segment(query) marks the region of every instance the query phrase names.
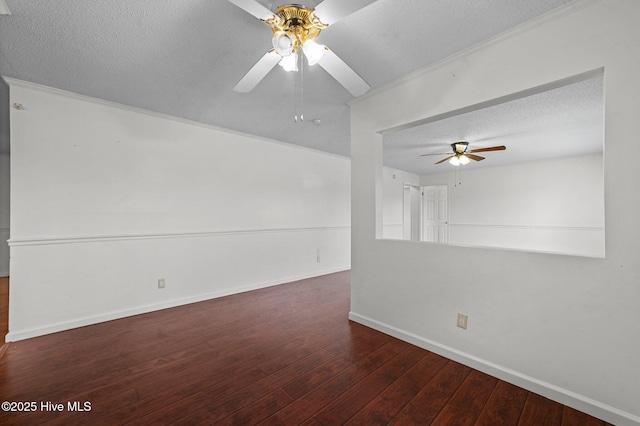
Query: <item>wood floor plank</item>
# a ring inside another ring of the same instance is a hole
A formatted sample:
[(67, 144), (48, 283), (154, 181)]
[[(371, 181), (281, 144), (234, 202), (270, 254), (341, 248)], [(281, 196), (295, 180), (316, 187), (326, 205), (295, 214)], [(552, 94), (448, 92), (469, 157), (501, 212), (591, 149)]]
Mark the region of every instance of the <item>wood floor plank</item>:
[(243, 426), (256, 424), (283, 408), (294, 400), (280, 389), (276, 389), (275, 391), (264, 396), (254, 403), (215, 423), (217, 425), (234, 425)]
[[(330, 360), (327, 362), (321, 363), (311, 370), (284, 385), (282, 389), (295, 399), (300, 398), (306, 394), (343, 371), (354, 364), (354, 360), (362, 359), (370, 354), (377, 354), (379, 350), (382, 354), (381, 344), (387, 345), (391, 343), (390, 339), (384, 338), (384, 340), (374, 341), (366, 345), (355, 346), (353, 351), (348, 352), (347, 357)], [(383, 349), (388, 351), (388, 348)]]
[(428, 352), (420, 348), (412, 346), (381, 366), (368, 376), (353, 386), (321, 410), (315, 417), (321, 424), (330, 425), (343, 424), (351, 418), (365, 406), (401, 377), (417, 363), (425, 357)]
[(605, 422), (578, 411), (574, 409), (564, 405), (563, 412), (562, 426), (605, 426)]
[(427, 425), (431, 424), (438, 414), (461, 385), (471, 373), (472, 369), (450, 360), (439, 372), (400, 412), (389, 424), (401, 426), (408, 425)]
[(475, 426), (507, 426), (516, 425), (519, 419), (528, 394), (527, 391), (514, 385), (500, 381), (489, 398), (485, 406), (475, 424)]
[[(397, 414), (447, 363), (447, 359), (433, 353), (428, 353), (425, 357), (412, 367), (401, 377), (392, 384), (347, 422), (347, 424), (356, 425), (369, 425), (388, 424)], [(324, 419), (322, 412), (316, 417)]]
[[(339, 348), (350, 353), (353, 358), (357, 358), (361, 354), (369, 353), (372, 347), (376, 348), (390, 341), (390, 337), (381, 333), (373, 332), (374, 331), (357, 323), (347, 322), (345, 332), (339, 334), (332, 338), (330, 345), (336, 342), (344, 340)], [(272, 374), (285, 367), (297, 361), (298, 358), (294, 358), (291, 351), (283, 351), (282, 353), (261, 364), (260, 367), (267, 375)], [(323, 348), (326, 348), (326, 343), (319, 339), (315, 342)]]
[(392, 340), (388, 344), (359, 360), (351, 367), (336, 374), (332, 378), (313, 388), (309, 388), (307, 393), (295, 390), (303, 395), (281, 411), (260, 423), (266, 425), (282, 424), (286, 425), (303, 423), (355, 384), (397, 355), (407, 349), (409, 345), (398, 340)]
[(522, 425), (603, 425), (601, 421), (502, 382), (491, 392), (492, 378), (483, 378), (479, 372), (348, 320), (350, 305), (349, 272), (342, 272), (126, 318), (12, 343), (0, 361), (0, 393), (4, 400), (62, 403), (77, 401), (91, 403), (91, 412), (0, 412), (0, 424), (92, 425), (187, 424), (300, 424), (311, 426), (329, 423), (423, 425), (456, 419), (462, 422), (477, 420), (477, 424), (507, 424), (519, 414)]
[(518, 426), (558, 426), (562, 424), (563, 410), (564, 407), (558, 403), (533, 393), (529, 393), (526, 401), (519, 421)]
[(489, 397), (498, 383), (498, 379), (481, 372), (473, 370), (467, 378), (438, 415), (432, 424), (435, 425), (449, 425), (453, 426), (462, 425), (469, 425), (473, 424), (484, 407)]

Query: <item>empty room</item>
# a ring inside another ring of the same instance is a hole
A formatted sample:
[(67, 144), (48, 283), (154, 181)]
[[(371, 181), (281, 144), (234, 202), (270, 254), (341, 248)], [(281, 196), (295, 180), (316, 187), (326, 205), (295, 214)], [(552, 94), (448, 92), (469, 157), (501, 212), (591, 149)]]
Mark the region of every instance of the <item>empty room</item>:
[(265, 0), (55, 0), (0, 0), (0, 334), (0, 423), (7, 424), (560, 425), (640, 425), (640, 172), (634, 161), (640, 157), (640, 49), (640, 2), (633, 0), (450, 1), (438, 0), (308, 0), (296, 5)]

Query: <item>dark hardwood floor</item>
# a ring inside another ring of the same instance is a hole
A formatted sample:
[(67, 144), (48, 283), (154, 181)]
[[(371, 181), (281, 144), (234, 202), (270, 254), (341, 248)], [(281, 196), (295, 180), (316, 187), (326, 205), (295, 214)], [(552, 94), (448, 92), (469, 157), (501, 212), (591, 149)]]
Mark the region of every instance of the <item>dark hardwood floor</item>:
[[(3, 401), (36, 402), (36, 412), (0, 412), (0, 424), (87, 424), (96, 425), (145, 424), (330, 425), (556, 425), (606, 425), (601, 421), (477, 371), (348, 320), (349, 302), (349, 273), (345, 272), (301, 281), (12, 343), (0, 363), (0, 393)], [(88, 411), (69, 411), (69, 404), (76, 405)], [(64, 411), (45, 411), (61, 403)]]

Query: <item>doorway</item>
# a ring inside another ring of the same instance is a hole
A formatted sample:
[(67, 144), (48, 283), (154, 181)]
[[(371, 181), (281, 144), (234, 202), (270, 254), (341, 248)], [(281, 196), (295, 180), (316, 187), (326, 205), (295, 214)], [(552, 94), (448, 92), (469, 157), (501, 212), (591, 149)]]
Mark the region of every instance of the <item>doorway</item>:
[(423, 202), (423, 230), (422, 241), (442, 243), (448, 243), (449, 238), (448, 221), (448, 189), (447, 185), (439, 185), (435, 186), (426, 186), (422, 188)]
[(420, 241), (421, 229), (420, 223), (421, 213), (421, 188), (418, 186), (408, 184), (404, 184), (403, 203), (403, 240)]

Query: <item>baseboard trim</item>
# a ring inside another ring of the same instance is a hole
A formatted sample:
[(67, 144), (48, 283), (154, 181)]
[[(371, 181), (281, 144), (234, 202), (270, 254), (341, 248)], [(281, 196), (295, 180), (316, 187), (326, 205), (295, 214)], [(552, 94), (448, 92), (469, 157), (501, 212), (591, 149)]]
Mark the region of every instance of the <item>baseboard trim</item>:
[(402, 340), (460, 363), (525, 389), (581, 411), (610, 423), (621, 426), (640, 426), (640, 417), (633, 415), (600, 402), (510, 369), (436, 342), (356, 313), (351, 311), (348, 319)]
[(243, 286), (229, 288), (225, 290), (202, 294), (155, 304), (147, 305), (85, 317), (41, 327), (13, 331), (11, 329), (5, 338), (6, 341), (13, 342), (95, 324), (127, 317), (180, 306), (259, 289), (283, 284), (304, 279), (350, 270), (350, 266), (340, 267), (280, 278), (276, 280), (265, 281)]

